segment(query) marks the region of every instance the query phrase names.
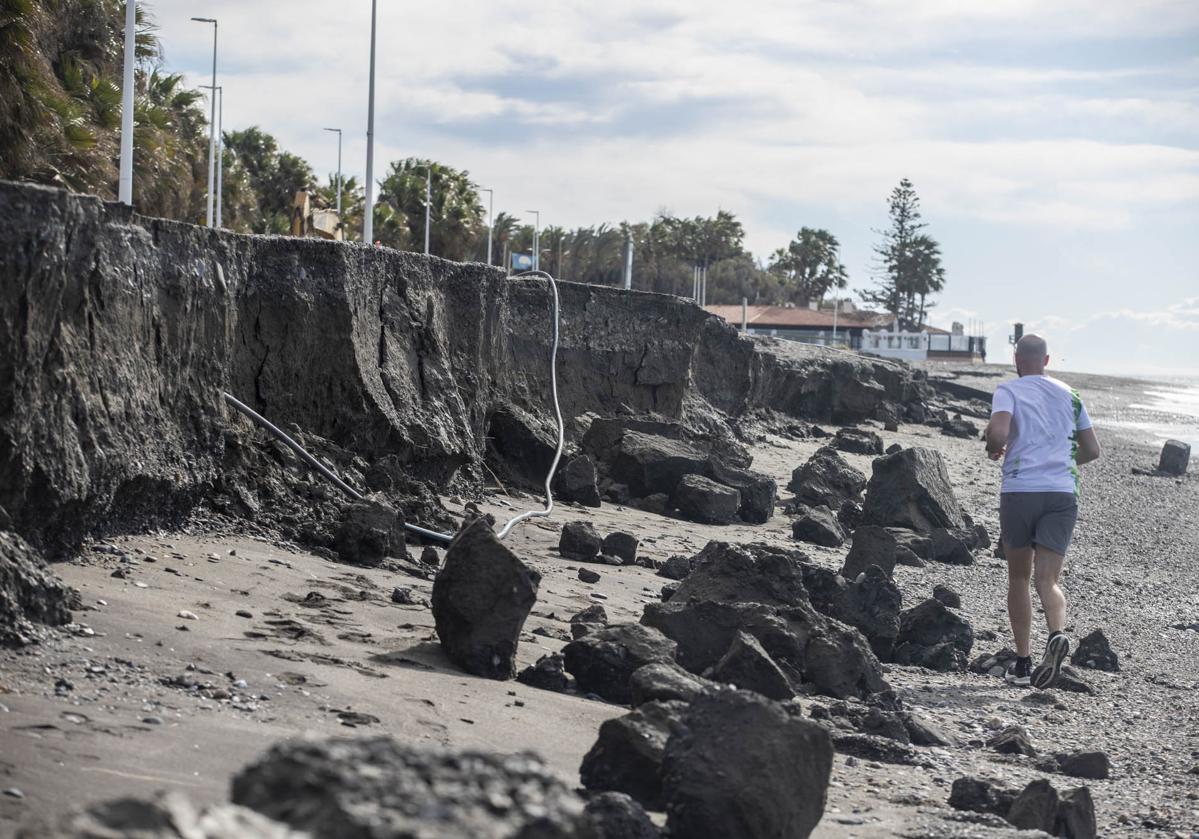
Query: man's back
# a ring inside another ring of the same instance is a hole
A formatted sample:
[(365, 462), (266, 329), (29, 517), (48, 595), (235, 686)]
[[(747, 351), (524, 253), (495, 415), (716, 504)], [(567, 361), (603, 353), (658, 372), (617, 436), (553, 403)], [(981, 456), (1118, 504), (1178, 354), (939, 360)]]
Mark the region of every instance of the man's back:
[(1013, 416), (1003, 467), (1003, 492), (1078, 492), (1078, 472), (1075, 460), (1077, 449), (1077, 433), (1092, 426), (1078, 393), (1060, 380), (1043, 375), (1026, 375), (999, 385), (994, 396), (992, 412), (1007, 411)]

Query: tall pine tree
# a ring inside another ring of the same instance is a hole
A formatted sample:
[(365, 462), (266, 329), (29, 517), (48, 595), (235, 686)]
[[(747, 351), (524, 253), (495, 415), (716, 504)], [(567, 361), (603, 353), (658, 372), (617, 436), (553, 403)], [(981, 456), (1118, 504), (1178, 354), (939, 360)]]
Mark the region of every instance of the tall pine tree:
[(924, 325), (928, 309), (935, 305), (927, 298), (944, 287), (945, 273), (942, 264), (939, 244), (931, 237), (921, 232), (927, 225), (921, 218), (919, 199), (910, 180), (903, 178), (889, 197), (890, 227), (879, 232), (883, 239), (874, 249), (878, 262), (875, 287), (860, 291), (859, 295), (866, 303), (884, 308), (896, 318), (903, 329), (920, 330)]

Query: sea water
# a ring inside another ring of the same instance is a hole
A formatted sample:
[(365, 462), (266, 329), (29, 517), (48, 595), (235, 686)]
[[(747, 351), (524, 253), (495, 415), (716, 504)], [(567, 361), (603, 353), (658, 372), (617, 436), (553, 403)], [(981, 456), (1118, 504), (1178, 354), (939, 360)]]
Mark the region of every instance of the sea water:
[(1199, 453), (1199, 378), (1156, 380), (1146, 389), (1142, 399), (1128, 406), (1139, 414), (1135, 421), (1123, 421), (1121, 425), (1141, 430), (1154, 442), (1162, 442), (1168, 439), (1176, 439), (1190, 444), (1194, 452)]

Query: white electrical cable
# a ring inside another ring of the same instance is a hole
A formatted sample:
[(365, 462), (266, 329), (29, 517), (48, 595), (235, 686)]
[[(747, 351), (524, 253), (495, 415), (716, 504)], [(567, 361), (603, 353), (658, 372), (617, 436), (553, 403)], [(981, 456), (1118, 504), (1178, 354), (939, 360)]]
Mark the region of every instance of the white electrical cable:
[[(554, 507), (551, 485), (564, 448), (564, 426), (557, 390), (556, 359), (559, 342), (559, 329), (560, 307), (556, 282), (550, 274), (540, 271), (527, 271), (516, 276), (542, 275), (549, 281), (553, 304), (551, 357), (550, 361), (551, 393), (555, 411), (558, 433), (558, 442), (556, 452), (545, 481), (546, 503), (544, 509), (527, 511), (510, 519), (498, 533), (498, 538), (504, 539), (515, 525), (530, 518), (550, 516)], [(292, 449), (321, 474), (345, 493), (356, 500), (362, 500), (363, 495), (349, 485), (307, 451), (296, 441), (264, 417), (229, 393), (221, 392), (225, 401), (261, 426)], [(452, 542), (453, 536), (406, 523), (403, 528), (420, 535), (446, 543)]]
[(550, 365), (551, 383), (551, 394), (555, 412), (558, 434), (558, 442), (556, 452), (545, 481), (546, 503), (544, 509), (527, 511), (510, 519), (498, 533), (498, 537), (503, 540), (516, 524), (534, 517), (548, 517), (552, 513), (554, 506), (551, 485), (564, 448), (564, 427), (557, 389), (556, 366), (556, 359), (559, 342), (559, 297), (556, 282), (549, 273), (541, 271), (527, 271), (517, 276), (542, 275), (548, 280), (552, 295), (553, 308), (552, 327), (552, 341)]

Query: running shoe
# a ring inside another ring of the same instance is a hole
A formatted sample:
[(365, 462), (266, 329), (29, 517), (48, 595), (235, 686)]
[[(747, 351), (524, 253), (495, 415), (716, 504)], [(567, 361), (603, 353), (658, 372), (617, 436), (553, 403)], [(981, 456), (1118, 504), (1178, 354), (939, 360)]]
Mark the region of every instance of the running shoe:
[(1009, 665), (1004, 678), (1007, 683), (1019, 687), (1026, 687), (1030, 685), (1031, 663), (1030, 657), (1018, 658)]
[(1033, 672), (1031, 678), (1032, 685), (1039, 689), (1046, 689), (1052, 686), (1057, 679), (1064, 660), (1069, 651), (1070, 646), (1068, 639), (1061, 631), (1052, 633), (1047, 642), (1042, 661)]

